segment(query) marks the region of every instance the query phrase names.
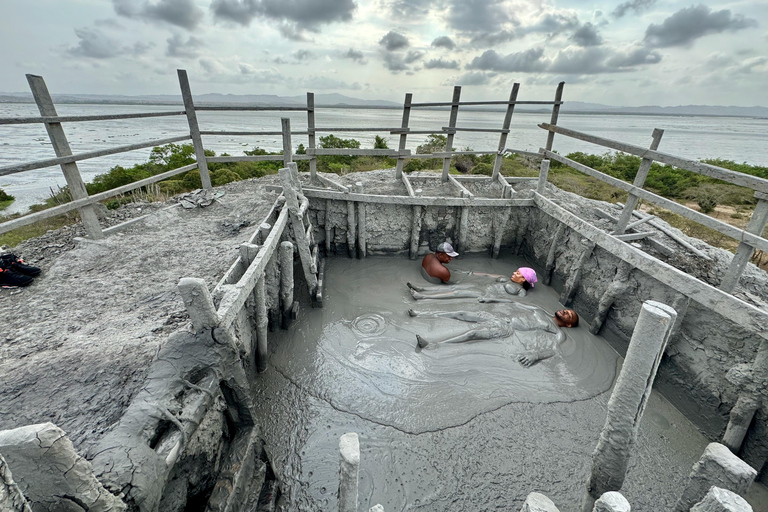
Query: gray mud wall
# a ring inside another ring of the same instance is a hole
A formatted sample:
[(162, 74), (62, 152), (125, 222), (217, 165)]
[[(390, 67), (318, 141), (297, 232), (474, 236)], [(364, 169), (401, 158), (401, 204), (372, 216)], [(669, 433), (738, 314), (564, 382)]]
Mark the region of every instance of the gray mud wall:
[[(712, 440), (720, 440), (728, 421), (728, 414), (738, 398), (740, 383), (729, 381), (729, 370), (753, 362), (761, 339), (759, 335), (691, 300), (687, 311), (664, 356), (656, 382), (656, 387)], [(525, 256), (542, 276), (559, 221), (533, 207), (513, 207), (506, 218), (501, 208), (470, 208), (465, 247), (457, 247), (460, 252), (491, 253), (497, 231), (502, 230), (502, 253)], [(624, 355), (643, 301), (654, 300), (680, 308), (685, 298), (670, 286), (639, 270), (630, 271), (630, 291), (618, 298), (609, 312), (600, 333), (620, 354)], [(413, 206), (366, 203), (366, 221), (368, 252), (374, 254), (394, 253), (407, 254), (410, 246)], [(594, 319), (600, 299), (613, 279), (621, 260), (598, 246), (583, 267), (580, 281), (576, 288), (572, 306), (587, 322)], [(455, 244), (460, 240), (459, 225), (461, 207), (421, 207), (420, 254), (434, 250), (438, 243), (448, 239)], [(332, 223), (330, 251), (335, 254), (347, 254), (347, 201), (310, 199), (310, 209), (319, 244), (324, 244), (326, 221)], [(557, 245), (552, 287), (561, 292), (573, 266), (584, 250), (584, 238), (571, 229), (567, 229)], [(766, 433), (758, 427), (765, 418), (764, 411), (758, 411), (756, 424), (752, 426), (740, 455), (758, 468), (764, 464), (762, 443), (757, 442)], [(496, 197), (497, 190), (482, 190), (481, 195)], [(424, 195), (438, 195), (425, 190)], [(749, 453), (753, 445), (756, 454)], [(579, 201), (592, 202), (579, 197)]]

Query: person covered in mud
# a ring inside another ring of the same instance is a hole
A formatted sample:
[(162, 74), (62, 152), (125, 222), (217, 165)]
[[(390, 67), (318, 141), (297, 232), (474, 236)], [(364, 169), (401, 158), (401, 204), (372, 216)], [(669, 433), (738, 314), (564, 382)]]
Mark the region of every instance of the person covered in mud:
[(511, 337), (517, 331), (526, 331), (531, 334), (518, 337), (526, 350), (515, 358), (526, 368), (538, 361), (554, 356), (558, 345), (565, 340), (564, 328), (578, 327), (579, 323), (579, 316), (573, 309), (558, 310), (553, 317), (537, 306), (513, 303), (508, 311), (504, 313), (458, 311), (452, 312), (417, 312), (412, 309), (408, 310), (408, 314), (413, 317), (417, 316), (455, 319), (471, 324), (471, 328), (463, 332), (441, 340), (428, 340), (417, 334), (417, 344), (421, 349), (434, 348), (441, 343), (460, 343), (469, 341)]
[(421, 266), (421, 274), (424, 279), (433, 284), (449, 283), (451, 275), (450, 271), (444, 266), (451, 262), (458, 254), (449, 242), (444, 242), (438, 245), (435, 253), (430, 253), (424, 256)]
[[(425, 299), (482, 298), (488, 299), (479, 302), (495, 302), (494, 298), (513, 296), (524, 298), (537, 281), (536, 271), (528, 267), (520, 267), (509, 278), (496, 274), (473, 272), (467, 272), (468, 275), (474, 275), (494, 279), (495, 283), (481, 282), (465, 283), (446, 286), (420, 286), (410, 283), (406, 283), (409, 288), (414, 299), (419, 300)], [(499, 298), (498, 302), (505, 302)]]

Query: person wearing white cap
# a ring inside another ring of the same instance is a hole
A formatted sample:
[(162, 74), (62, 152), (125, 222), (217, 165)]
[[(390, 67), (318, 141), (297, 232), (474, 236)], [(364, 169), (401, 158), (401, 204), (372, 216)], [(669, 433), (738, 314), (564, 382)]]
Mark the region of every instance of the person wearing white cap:
[(450, 272), (444, 265), (450, 263), (454, 257), (458, 256), (449, 242), (443, 242), (438, 245), (435, 253), (429, 253), (423, 258), (421, 268), (422, 277), (429, 282), (435, 284), (448, 283), (451, 276)]

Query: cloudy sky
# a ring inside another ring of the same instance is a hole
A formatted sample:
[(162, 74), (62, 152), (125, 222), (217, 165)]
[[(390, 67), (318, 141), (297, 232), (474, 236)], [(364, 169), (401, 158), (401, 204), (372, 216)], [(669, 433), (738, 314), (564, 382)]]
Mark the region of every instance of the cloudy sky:
[(662, 0), (595, 1), (547, 0), (0, 0), (0, 92), (27, 92), (25, 73), (43, 74), (52, 93), (138, 94), (178, 94), (175, 68), (187, 68), (194, 93), (270, 94), (289, 95), (335, 92), (361, 98), (401, 101), (405, 92), (414, 92), (414, 101), (450, 100), (452, 85), (463, 85), (462, 100), (506, 98), (513, 82), (521, 82), (520, 99), (551, 99), (557, 82), (566, 81), (565, 99), (627, 106), (692, 104), (768, 106), (768, 0), (749, 0), (726, 2)]

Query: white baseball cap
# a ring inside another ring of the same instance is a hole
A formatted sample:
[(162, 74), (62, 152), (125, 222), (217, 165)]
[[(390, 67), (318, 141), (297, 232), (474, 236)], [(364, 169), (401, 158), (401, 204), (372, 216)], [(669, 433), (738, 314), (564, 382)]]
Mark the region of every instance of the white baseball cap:
[(451, 244), (447, 242), (442, 242), (444, 243), (439, 244), (436, 250), (436, 252), (442, 252), (447, 254), (452, 257), (457, 257), (459, 254), (455, 252)]

